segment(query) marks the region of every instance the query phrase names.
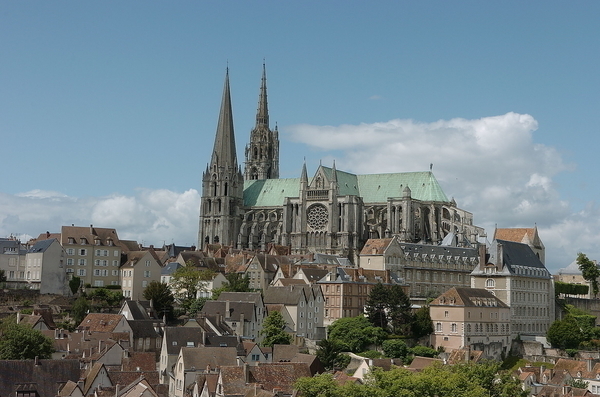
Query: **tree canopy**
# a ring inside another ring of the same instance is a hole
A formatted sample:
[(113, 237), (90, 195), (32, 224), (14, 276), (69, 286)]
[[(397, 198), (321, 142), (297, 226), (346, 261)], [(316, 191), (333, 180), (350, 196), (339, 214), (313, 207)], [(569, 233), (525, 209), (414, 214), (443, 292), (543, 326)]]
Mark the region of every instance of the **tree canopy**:
[(367, 378), (365, 384), (359, 385), (352, 383), (338, 385), (330, 374), (323, 374), (310, 378), (300, 378), (294, 386), (306, 397), (390, 397), (394, 396), (409, 397), (525, 397), (528, 393), (522, 389), (520, 382), (508, 373), (499, 372), (499, 363), (488, 362), (477, 364), (471, 362), (452, 366), (439, 364), (426, 368), (420, 372), (413, 373), (403, 368), (395, 368), (389, 371), (375, 369)]
[(549, 328), (546, 336), (551, 345), (563, 349), (576, 349), (584, 339), (581, 329), (575, 318), (571, 315), (567, 315), (561, 320), (556, 320)]
[(166, 315), (170, 318), (173, 314), (173, 305), (175, 300), (172, 292), (168, 284), (157, 281), (151, 281), (144, 290), (143, 295), (145, 300), (152, 301), (154, 309), (155, 309), (159, 316)]
[(596, 297), (599, 291), (599, 286), (598, 279), (600, 276), (600, 270), (595, 262), (590, 260), (585, 254), (579, 253), (576, 261), (582, 273), (583, 278), (590, 283), (592, 290), (593, 295)]
[(210, 270), (196, 267), (192, 262), (188, 262), (186, 265), (179, 268), (172, 274), (171, 280), (171, 284), (175, 293), (175, 298), (185, 307), (189, 307), (190, 302), (196, 299), (197, 294), (204, 286), (203, 281), (211, 280), (216, 273)]
[(244, 275), (239, 273), (229, 273), (225, 275), (227, 282), (220, 288), (213, 290), (213, 299), (218, 299), (219, 295), (223, 292), (250, 292), (249, 283), (250, 281), (248, 275)]
[(325, 369), (329, 370), (345, 368), (348, 364), (350, 360), (349, 356), (343, 354), (344, 348), (343, 344), (334, 339), (323, 339), (317, 343), (318, 347), (316, 354), (317, 357), (323, 365)]
[(394, 333), (410, 334), (411, 330), (411, 326), (413, 322), (413, 316), (410, 301), (408, 297), (404, 292), (401, 286), (397, 285), (385, 286), (379, 282), (371, 291), (365, 305), (367, 317), (372, 324), (385, 330), (390, 330)]
[(275, 344), (291, 344), (293, 338), (284, 330), (286, 325), (281, 313), (276, 311), (271, 311), (264, 321), (262, 329), (260, 333), (263, 337), (262, 345), (265, 347), (271, 347)]
[(386, 332), (382, 328), (374, 326), (370, 323), (368, 319), (363, 316), (356, 317), (343, 317), (333, 322), (328, 328), (328, 338), (337, 342), (342, 345), (344, 351), (350, 351), (356, 353), (365, 351), (370, 344), (380, 345), (387, 336)]
[(18, 324), (12, 320), (3, 322), (1, 329), (2, 335), (0, 338), (0, 359), (5, 360), (21, 360), (34, 359), (36, 356), (43, 359), (51, 358), (51, 354), (54, 352), (53, 343), (51, 339), (45, 336), (39, 331), (31, 328), (27, 326)]

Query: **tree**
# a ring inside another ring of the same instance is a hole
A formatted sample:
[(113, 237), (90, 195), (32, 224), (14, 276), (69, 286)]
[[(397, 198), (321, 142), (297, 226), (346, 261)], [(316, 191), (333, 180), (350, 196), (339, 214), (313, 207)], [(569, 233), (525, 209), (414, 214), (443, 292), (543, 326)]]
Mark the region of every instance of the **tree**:
[(71, 311), (71, 315), (76, 325), (79, 325), (83, 320), (89, 311), (90, 309), (90, 305), (85, 297), (81, 296), (74, 303)]
[(382, 349), (386, 357), (393, 358), (400, 358), (404, 360), (408, 354), (409, 350), (406, 344), (403, 340), (397, 339), (391, 339), (389, 340), (385, 340), (382, 345)]
[(583, 335), (577, 322), (573, 316), (567, 315), (561, 320), (554, 321), (547, 332), (547, 339), (552, 346), (564, 349), (577, 349), (583, 340)]
[(416, 311), (412, 324), (411, 329), (413, 337), (418, 338), (431, 334), (434, 330), (432, 321), (430, 315), (429, 306), (423, 306)]
[(167, 315), (170, 318), (173, 314), (173, 305), (175, 300), (172, 292), (168, 284), (159, 282), (155, 280), (150, 282), (144, 290), (143, 293), (144, 299), (151, 301), (156, 312), (161, 316)]
[(582, 253), (578, 253), (577, 259), (576, 261), (582, 273), (583, 278), (590, 283), (592, 290), (593, 295), (597, 296), (599, 289), (598, 279), (600, 276), (600, 270), (595, 262), (588, 259), (586, 255)]
[(229, 273), (225, 275), (227, 282), (221, 287), (217, 289), (213, 290), (212, 299), (218, 299), (220, 294), (223, 292), (250, 292), (249, 283), (250, 281), (248, 275), (243, 275), (239, 273)]
[(387, 335), (385, 331), (379, 327), (375, 327), (370, 323), (368, 319), (363, 316), (355, 317), (344, 317), (337, 320), (328, 327), (328, 338), (336, 341), (340, 343), (345, 351), (349, 351), (358, 353), (366, 350), (368, 346), (373, 344), (378, 345), (386, 339)]
[(175, 296), (181, 305), (188, 309), (192, 301), (196, 299), (197, 294), (203, 287), (204, 289), (203, 281), (208, 281), (213, 279), (215, 272), (208, 269), (202, 269), (195, 266), (192, 262), (188, 261), (185, 266), (179, 268), (172, 274), (171, 281), (172, 288), (175, 292)]
[(392, 332), (396, 333), (400, 332), (405, 334), (410, 332), (411, 325), (413, 320), (410, 301), (408, 297), (404, 292), (401, 286), (397, 285), (388, 286), (378, 283), (371, 291), (365, 305), (366, 314), (369, 320), (372, 324), (387, 331), (391, 325)]
[(286, 324), (280, 312), (272, 311), (266, 318), (263, 323), (263, 326), (260, 334), (264, 336), (262, 344), (265, 347), (271, 347), (275, 344), (291, 344), (292, 340), (292, 337), (284, 331)]
[(93, 306), (97, 309), (101, 308), (119, 306), (124, 298), (120, 290), (110, 290), (106, 288), (95, 288), (90, 291), (87, 296), (91, 301)]
[(349, 356), (343, 354), (343, 344), (336, 340), (328, 339), (323, 339), (317, 343), (318, 347), (316, 354), (317, 357), (323, 365), (325, 369), (330, 370), (337, 368), (345, 368), (348, 364)]
[(79, 277), (75, 276), (72, 276), (74, 277), (70, 280), (69, 281), (69, 287), (73, 295), (75, 295), (79, 290), (81, 284), (81, 280)]
[(2, 336), (0, 339), (0, 359), (5, 360), (22, 360), (33, 359), (37, 357), (44, 359), (49, 359), (54, 351), (52, 340), (44, 335), (39, 331), (24, 325), (16, 324), (16, 322), (8, 322), (3, 324), (2, 329)]
[(587, 382), (581, 379), (572, 378), (566, 383), (570, 386), (576, 388), (583, 389), (587, 389), (589, 382)]
[(6, 282), (7, 280), (7, 278), (5, 274), (5, 270), (1, 269), (0, 270), (0, 282)]
[(417, 345), (409, 349), (409, 350), (413, 355), (418, 356), (425, 357), (429, 357), (433, 358), (438, 356), (439, 352), (435, 349), (425, 346), (419, 345)]

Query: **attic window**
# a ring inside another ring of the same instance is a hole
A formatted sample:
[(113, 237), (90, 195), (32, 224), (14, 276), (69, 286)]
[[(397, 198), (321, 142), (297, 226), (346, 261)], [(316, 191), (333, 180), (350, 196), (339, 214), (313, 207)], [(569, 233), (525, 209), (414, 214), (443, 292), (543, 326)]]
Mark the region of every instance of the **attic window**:
[(194, 342), (190, 341), (187, 342), (187, 347), (194, 347)]
[(177, 346), (177, 341), (173, 341), (172, 344), (173, 346)]

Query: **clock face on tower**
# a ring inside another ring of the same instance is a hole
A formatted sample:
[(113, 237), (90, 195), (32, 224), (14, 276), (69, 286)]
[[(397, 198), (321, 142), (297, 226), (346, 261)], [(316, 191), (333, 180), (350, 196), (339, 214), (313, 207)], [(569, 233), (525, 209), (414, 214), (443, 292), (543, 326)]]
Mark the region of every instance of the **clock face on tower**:
[(328, 213), (327, 209), (324, 205), (320, 204), (314, 204), (307, 208), (307, 222), (308, 226), (315, 230), (324, 230), (328, 223)]

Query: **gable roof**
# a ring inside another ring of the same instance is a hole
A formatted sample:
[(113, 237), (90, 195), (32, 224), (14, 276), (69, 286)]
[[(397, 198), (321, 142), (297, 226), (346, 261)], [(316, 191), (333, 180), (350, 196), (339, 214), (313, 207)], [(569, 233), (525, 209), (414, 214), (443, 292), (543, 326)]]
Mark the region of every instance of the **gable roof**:
[(18, 389), (23, 390), (24, 386), (33, 390), (37, 391), (40, 397), (53, 397), (56, 395), (60, 385), (69, 381), (77, 382), (80, 377), (80, 364), (78, 360), (60, 359), (58, 360), (0, 360), (0, 396), (4, 397), (15, 396)]
[[(242, 313), (244, 316), (244, 321), (253, 321), (255, 317), (255, 309), (256, 305), (252, 302), (243, 302), (235, 301), (231, 302), (219, 301), (214, 301), (209, 300), (205, 304), (201, 312), (206, 315), (223, 315), (223, 318), (232, 321), (240, 321)], [(229, 304), (229, 313), (226, 313), (226, 305)]]
[(495, 228), (494, 239), (517, 242), (527, 244), (541, 249), (545, 247), (539, 237), (537, 230), (537, 226), (533, 228)]
[(383, 255), (386, 248), (388, 247), (392, 240), (392, 238), (383, 238), (381, 239), (368, 239), (360, 253), (360, 255)]
[(82, 327), (91, 332), (113, 332), (116, 327), (123, 318), (124, 320), (124, 316), (120, 314), (92, 313), (89, 313), (80, 324), (79, 327)]
[(203, 337), (204, 330), (200, 327), (164, 327), (164, 333), (163, 342), (166, 346), (167, 354), (172, 355), (177, 355), (181, 347), (185, 347), (189, 346), (188, 342), (193, 345), (194, 348), (204, 344)]
[(211, 368), (215, 368), (223, 366), (228, 366), (237, 365), (237, 347), (210, 347), (202, 346), (200, 347), (182, 347), (180, 354), (183, 358), (185, 369), (195, 368), (197, 370), (205, 370), (209, 364)]
[(499, 265), (497, 255), (498, 251), (497, 246), (501, 244), (502, 260), (502, 264), (507, 267), (511, 273), (516, 273), (515, 268), (517, 266), (530, 267), (547, 270), (539, 258), (533, 251), (529, 245), (511, 241), (495, 239), (490, 250), (490, 262)]
[(476, 307), (487, 307), (510, 308), (508, 306), (489, 291), (484, 289), (461, 287), (453, 287), (435, 299), (430, 304), (430, 306), (453, 306)]

